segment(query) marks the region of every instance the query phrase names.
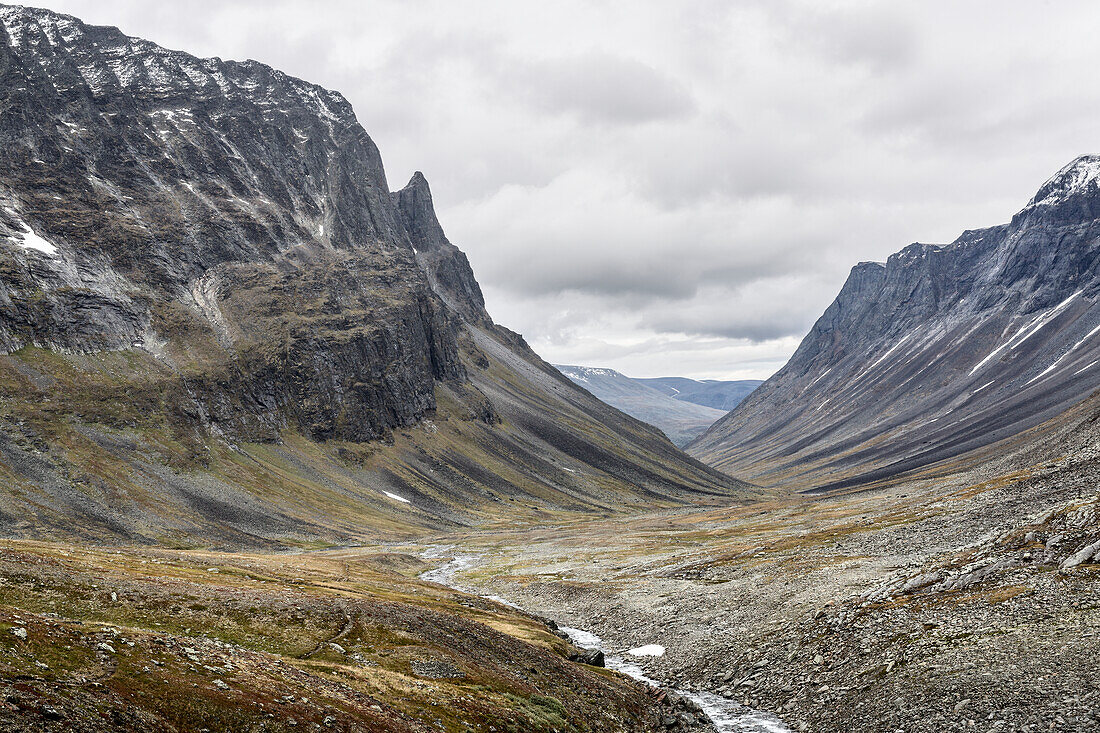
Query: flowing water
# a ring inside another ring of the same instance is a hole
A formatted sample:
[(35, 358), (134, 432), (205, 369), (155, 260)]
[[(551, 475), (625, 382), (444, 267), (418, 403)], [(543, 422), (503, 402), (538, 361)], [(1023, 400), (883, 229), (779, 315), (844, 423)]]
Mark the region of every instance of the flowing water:
[[(789, 733), (789, 729), (775, 715), (755, 710), (710, 692), (697, 692), (672, 688), (677, 693), (694, 701), (705, 713), (720, 733)], [(666, 687), (657, 681), (647, 676), (639, 664), (609, 653), (602, 647), (602, 641), (599, 636), (585, 630), (561, 627), (575, 645), (585, 649), (599, 649), (605, 652), (605, 666), (654, 687)], [(451, 560), (420, 575), (421, 579), (436, 583), (470, 594), (470, 589), (459, 587), (454, 581), (456, 573), (474, 566), (477, 555), (451, 553), (448, 548), (432, 548), (423, 554), (424, 558), (437, 559), (451, 555)], [(482, 597), (519, 609), (517, 605), (498, 596), (488, 595)], [(643, 652), (663, 650), (659, 645), (648, 645), (633, 651)]]

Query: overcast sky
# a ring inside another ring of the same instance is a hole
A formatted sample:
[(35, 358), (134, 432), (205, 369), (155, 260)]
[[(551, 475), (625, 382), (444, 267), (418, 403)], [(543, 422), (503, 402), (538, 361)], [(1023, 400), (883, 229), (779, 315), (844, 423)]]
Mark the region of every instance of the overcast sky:
[(1006, 222), (1050, 175), (1080, 153), (1100, 152), (1100, 2), (848, 2), (763, 0), (740, 2), (605, 2), (240, 1), (152, 3), (145, 0), (47, 0), (46, 6), (198, 55), (256, 59), (345, 94), (382, 152), (392, 188), (400, 188), (415, 169), (426, 173), (448, 237), (468, 253), (495, 320), (524, 334), (539, 353), (553, 362), (612, 367), (633, 376), (765, 377), (783, 364), (859, 260), (881, 260), (912, 241), (949, 242), (963, 230)]

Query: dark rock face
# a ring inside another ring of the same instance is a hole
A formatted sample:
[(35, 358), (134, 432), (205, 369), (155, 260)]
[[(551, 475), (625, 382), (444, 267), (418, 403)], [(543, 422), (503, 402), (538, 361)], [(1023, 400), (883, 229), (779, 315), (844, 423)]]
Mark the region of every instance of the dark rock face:
[(1100, 290), (1100, 156), (1084, 156), (1057, 173), (1007, 225), (965, 232), (949, 246), (911, 244), (884, 263), (857, 264), (836, 300), (819, 319), (787, 365), (689, 447), (691, 453), (736, 475), (765, 482), (788, 481), (813, 488), (837, 488), (927, 465), (1014, 434), (1057, 414), (1100, 387), (1100, 308), (1096, 307)]
[[(222, 351), (189, 380), (190, 410), (243, 437), (272, 437), (284, 424), (295, 424), (313, 436), (366, 440), (415, 422), (433, 409), (435, 381), (464, 378), (456, 341), (456, 320), (432, 290), (429, 279), (439, 279), (442, 293), (469, 315), (483, 314), (483, 302), (464, 257), (441, 235), (422, 176), (392, 202), (378, 152), (343, 97), (256, 63), (196, 58), (46, 11), (5, 7), (0, 9), (0, 226), (0, 349), (8, 353), (28, 344), (75, 352), (140, 348), (156, 353), (185, 330), (213, 333)], [(409, 237), (431, 255), (431, 266), (420, 269)], [(169, 349), (165, 357), (181, 366), (191, 355)]]

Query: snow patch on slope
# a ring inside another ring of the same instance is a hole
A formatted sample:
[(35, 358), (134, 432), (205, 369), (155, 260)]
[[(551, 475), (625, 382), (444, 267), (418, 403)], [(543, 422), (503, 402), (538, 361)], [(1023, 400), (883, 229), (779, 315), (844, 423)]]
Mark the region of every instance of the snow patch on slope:
[(24, 232), (21, 244), (24, 248), (36, 250), (50, 256), (56, 255), (58, 251), (56, 246), (37, 234), (28, 226), (24, 225), (26, 228)]
[(1036, 316), (1026, 324), (1016, 331), (1014, 335), (991, 352), (970, 370), (969, 376), (973, 375), (994, 358), (998, 354), (1006, 349), (1014, 350), (1049, 323), (1069, 306), (1071, 302), (1081, 295), (1082, 290), (1078, 290), (1056, 306)]
[[(58, 249), (55, 245), (36, 233), (29, 225), (19, 219), (17, 222), (22, 231), (18, 233), (12, 238), (17, 245), (27, 250), (34, 250), (51, 257), (58, 255)], [(9, 210), (6, 210), (11, 216), (15, 214)]]

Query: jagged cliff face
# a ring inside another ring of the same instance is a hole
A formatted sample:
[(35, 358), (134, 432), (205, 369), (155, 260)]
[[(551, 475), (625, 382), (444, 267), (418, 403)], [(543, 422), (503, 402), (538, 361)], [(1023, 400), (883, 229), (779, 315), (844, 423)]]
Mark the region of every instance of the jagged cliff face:
[(736, 475), (765, 482), (784, 481), (810, 488), (838, 488), (924, 466), (1020, 432), (1082, 400), (1100, 385), (1100, 225), (1100, 156), (1085, 156), (1058, 172), (1007, 225), (966, 232), (949, 246), (912, 244), (883, 263), (857, 264), (837, 298), (816, 323), (788, 364), (690, 446), (689, 452)]
[(298, 536), (346, 540), (368, 531), (406, 532), (534, 512), (611, 511), (625, 504), (665, 503), (739, 490), (741, 485), (679, 453), (659, 433), (575, 389), (516, 336), (492, 323), (466, 256), (448, 241), (435, 215), (428, 183), (418, 172), (403, 190), (390, 193), (378, 151), (341, 96), (255, 63), (200, 59), (47, 11), (0, 5), (0, 429), (0, 515), (8, 532), (160, 539), (169, 535), (245, 543)]
[(181, 328), (211, 331), (222, 348), (221, 363), (203, 371), (233, 385), (234, 401), (221, 400), (196, 376), (194, 408), (236, 434), (277, 431), (289, 420), (318, 437), (377, 438), (390, 428), (415, 422), (434, 406), (434, 379), (462, 378), (452, 324), (433, 296), (390, 198), (378, 152), (342, 97), (257, 64), (202, 60), (44, 11), (0, 8), (0, 96), (6, 112), (0, 120), (0, 229), (5, 277), (0, 284), (0, 349), (10, 352), (29, 344), (79, 353), (140, 347), (182, 365), (190, 356), (173, 352), (171, 341)]

